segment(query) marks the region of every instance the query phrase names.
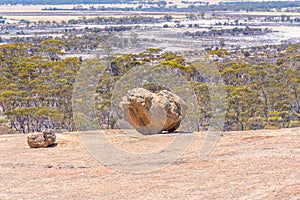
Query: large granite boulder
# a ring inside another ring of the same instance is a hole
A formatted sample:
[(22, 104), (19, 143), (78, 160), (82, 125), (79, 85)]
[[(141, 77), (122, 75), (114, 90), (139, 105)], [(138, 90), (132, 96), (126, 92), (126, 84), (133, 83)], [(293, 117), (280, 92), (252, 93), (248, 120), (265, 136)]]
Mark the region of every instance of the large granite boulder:
[(41, 148), (48, 147), (54, 145), (54, 144), (56, 140), (56, 136), (53, 130), (49, 129), (45, 129), (41, 134), (40, 132), (36, 133), (32, 133), (27, 136), (27, 140), (28, 144), (31, 148)]
[(123, 97), (120, 103), (121, 108), (124, 116), (127, 121), (139, 132), (146, 135), (155, 134), (160, 133), (164, 131), (172, 132), (176, 130), (180, 125), (181, 121), (185, 118), (187, 108), (186, 104), (180, 97), (175, 94), (171, 92), (166, 90), (162, 90), (155, 93), (149, 91), (143, 88), (136, 88), (129, 91), (127, 96)]

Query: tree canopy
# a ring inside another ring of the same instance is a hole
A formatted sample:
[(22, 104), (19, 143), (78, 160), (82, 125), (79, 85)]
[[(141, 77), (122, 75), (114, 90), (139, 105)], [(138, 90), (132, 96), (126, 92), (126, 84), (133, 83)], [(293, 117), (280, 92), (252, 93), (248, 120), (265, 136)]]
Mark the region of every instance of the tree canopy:
[[(242, 59), (236, 59), (236, 53), (221, 49), (216, 49), (208, 52), (206, 56), (216, 59), (209, 64), (205, 63), (191, 63), (183, 56), (170, 52), (165, 52), (161, 49), (151, 48), (139, 53), (113, 56), (106, 67), (102, 66), (101, 57), (90, 60), (82, 61), (78, 57), (65, 58), (62, 50), (71, 51), (75, 46), (83, 51), (95, 49), (105, 37), (90, 46), (82, 41), (89, 40), (93, 41), (93, 37), (83, 36), (57, 39), (38, 40), (34, 42), (17, 42), (0, 46), (0, 110), (6, 117), (12, 128), (22, 133), (35, 131), (39, 131), (43, 128), (51, 128), (66, 129), (71, 132), (76, 129), (73, 118), (72, 103), (72, 97), (75, 78), (80, 67), (90, 67), (92, 72), (101, 74), (97, 83), (97, 88), (95, 97), (97, 110), (97, 119), (101, 128), (117, 128), (115, 124), (116, 120), (112, 113), (112, 92), (114, 91), (116, 82), (130, 70), (142, 65), (155, 67), (161, 65), (165, 66), (187, 80), (196, 96), (198, 102), (196, 106), (200, 109), (198, 127), (208, 128), (210, 124), (212, 116), (216, 111), (212, 106), (211, 91), (204, 77), (203, 72), (207, 71), (211, 64), (215, 65), (217, 72), (221, 75), (226, 93), (226, 108), (222, 108), (226, 114), (225, 119), (224, 130), (241, 130), (250, 129), (295, 127), (300, 125), (300, 44), (292, 44), (272, 59), (268, 57), (256, 59), (250, 53)], [(155, 91), (166, 86), (158, 83), (148, 83), (143, 86)]]

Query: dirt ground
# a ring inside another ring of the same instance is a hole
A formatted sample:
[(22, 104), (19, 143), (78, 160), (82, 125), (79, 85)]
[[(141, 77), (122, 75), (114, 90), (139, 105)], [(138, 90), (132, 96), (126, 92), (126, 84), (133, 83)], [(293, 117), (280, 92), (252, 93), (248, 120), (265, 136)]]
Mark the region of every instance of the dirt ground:
[[(78, 133), (69, 133), (57, 134), (57, 146), (43, 149), (31, 149), (27, 144), (25, 135), (0, 135), (0, 199), (117, 199), (248, 199), (300, 199), (300, 128), (272, 130), (237, 132), (227, 132), (220, 138), (211, 152), (206, 158), (200, 158), (199, 153), (206, 136), (205, 131), (193, 135), (193, 141), (183, 155), (170, 165), (151, 172), (143, 173), (126, 172), (104, 164), (91, 154), (90, 149), (85, 147)], [(134, 152), (141, 155), (141, 162), (143, 162), (143, 153), (147, 153), (156, 149), (163, 149), (174, 138), (172, 134), (137, 137), (133, 135), (127, 135), (123, 132), (107, 131), (108, 141), (122, 149)], [(114, 160), (113, 152), (110, 156)], [(187, 134), (183, 137), (192, 137)]]

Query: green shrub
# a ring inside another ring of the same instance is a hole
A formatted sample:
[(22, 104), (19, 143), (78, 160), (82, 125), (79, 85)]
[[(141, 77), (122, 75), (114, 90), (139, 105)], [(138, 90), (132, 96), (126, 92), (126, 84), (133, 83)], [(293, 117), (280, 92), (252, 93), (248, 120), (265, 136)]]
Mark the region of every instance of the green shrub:
[(249, 118), (247, 122), (248, 127), (250, 128), (248, 129), (255, 130), (259, 130), (264, 128), (265, 127), (263, 119), (260, 117), (251, 117), (253, 118)]
[(281, 127), (280, 126), (272, 125), (267, 125), (267, 127), (266, 125), (264, 129), (275, 130), (276, 129), (280, 129)]
[(7, 123), (7, 120), (5, 118), (1, 117), (0, 118), (0, 124)]
[(289, 128), (300, 127), (300, 121), (291, 121), (289, 125)]

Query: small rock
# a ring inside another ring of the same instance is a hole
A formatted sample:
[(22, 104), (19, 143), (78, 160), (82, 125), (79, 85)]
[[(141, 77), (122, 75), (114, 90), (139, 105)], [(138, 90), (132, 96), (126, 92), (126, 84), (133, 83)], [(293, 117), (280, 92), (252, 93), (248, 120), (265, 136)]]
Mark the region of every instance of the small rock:
[(67, 165), (63, 167), (61, 168), (63, 169), (73, 169), (75, 167), (72, 165)]
[(48, 147), (54, 145), (54, 144), (56, 140), (56, 136), (53, 130), (49, 129), (48, 129), (40, 133), (32, 133), (27, 136), (27, 140), (28, 144), (31, 148), (41, 148)]
[(46, 168), (54, 168), (52, 167), (54, 166), (49, 164), (44, 167)]
[(91, 168), (87, 166), (79, 166), (78, 168), (82, 169), (87, 168)]

